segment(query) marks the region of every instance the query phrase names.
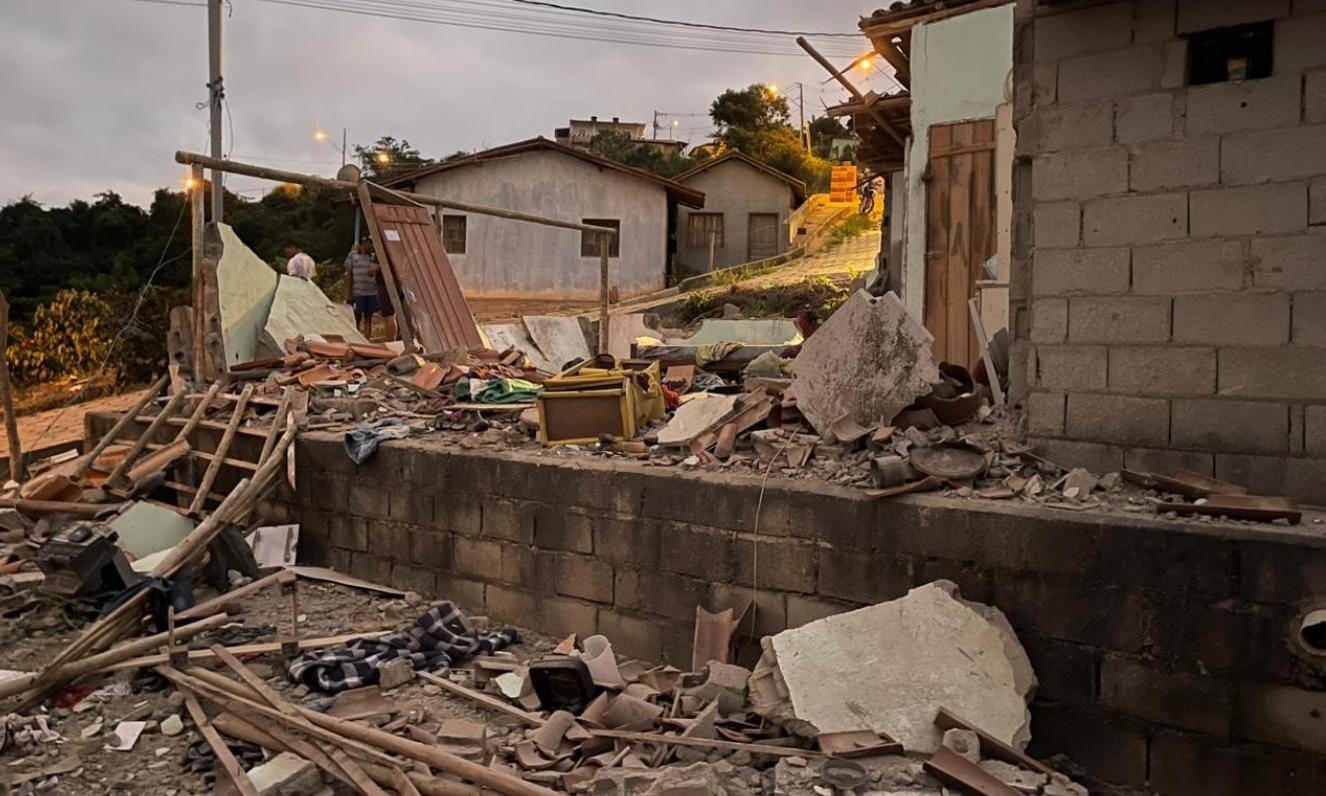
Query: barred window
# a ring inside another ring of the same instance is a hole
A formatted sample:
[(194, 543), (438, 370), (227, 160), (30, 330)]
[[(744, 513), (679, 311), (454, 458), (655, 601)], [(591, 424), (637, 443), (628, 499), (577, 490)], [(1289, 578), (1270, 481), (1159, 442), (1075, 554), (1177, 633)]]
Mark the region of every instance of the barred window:
[(467, 217), (462, 215), (444, 215), (442, 219), (442, 236), (443, 248), (447, 253), (462, 254), (466, 253), (467, 235)]

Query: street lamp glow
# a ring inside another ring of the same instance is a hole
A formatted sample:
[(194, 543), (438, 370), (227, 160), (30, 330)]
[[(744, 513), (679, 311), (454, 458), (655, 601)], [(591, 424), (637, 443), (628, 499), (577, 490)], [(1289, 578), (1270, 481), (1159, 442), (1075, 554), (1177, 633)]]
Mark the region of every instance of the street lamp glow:
[(192, 190), (197, 187), (197, 182), (191, 175), (184, 177), (183, 181), (183, 185), (186, 190)]
[(672, 126), (674, 127), (678, 127), (679, 125), (679, 120), (673, 120), (672, 122)]
[(858, 64), (859, 68), (865, 71), (871, 69), (871, 60), (868, 58), (862, 58)]
[(329, 137), (327, 132), (323, 130), (319, 129), (314, 132), (313, 136), (316, 141), (323, 142), (327, 141)]
[(388, 164), (391, 160), (391, 156), (388, 152), (384, 151), (379, 151), (375, 157), (376, 161), (381, 164)]
[(775, 95), (779, 93), (779, 89), (778, 85), (774, 83), (769, 83), (771, 84), (767, 84), (767, 90), (771, 93)]

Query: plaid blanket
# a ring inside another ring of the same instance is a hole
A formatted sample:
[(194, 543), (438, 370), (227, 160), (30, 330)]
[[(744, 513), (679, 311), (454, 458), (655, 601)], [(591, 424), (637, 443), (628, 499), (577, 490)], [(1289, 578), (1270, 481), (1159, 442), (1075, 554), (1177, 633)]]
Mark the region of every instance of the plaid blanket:
[(291, 662), (287, 671), (292, 680), (323, 691), (336, 692), (373, 684), (378, 681), (380, 666), (393, 659), (409, 656), (415, 670), (432, 670), (449, 666), (472, 655), (493, 653), (519, 641), (518, 631), (513, 628), (501, 629), (486, 635), (480, 635), (461, 611), (452, 602), (441, 602), (404, 629), (386, 636), (357, 639), (341, 646), (309, 653)]

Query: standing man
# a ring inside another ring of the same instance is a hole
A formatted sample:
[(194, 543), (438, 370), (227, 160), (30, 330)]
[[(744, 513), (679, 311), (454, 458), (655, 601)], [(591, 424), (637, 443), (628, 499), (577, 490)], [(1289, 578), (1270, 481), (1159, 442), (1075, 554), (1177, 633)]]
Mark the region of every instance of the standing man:
[(396, 341), (398, 335), (397, 321), (395, 317), (395, 306), (391, 300), (382, 270), (382, 265), (376, 262), (375, 279), (378, 311), (384, 320), (386, 342)]
[(365, 236), (348, 254), (345, 261), (347, 295), (353, 308), (355, 323), (366, 339), (371, 339), (374, 315), (379, 307), (376, 279), (379, 267), (374, 257), (371, 239)]
[(287, 274), (296, 277), (311, 281), (316, 273), (316, 264), (312, 258), (302, 250), (299, 246), (292, 242), (285, 245), (283, 250), (287, 258)]

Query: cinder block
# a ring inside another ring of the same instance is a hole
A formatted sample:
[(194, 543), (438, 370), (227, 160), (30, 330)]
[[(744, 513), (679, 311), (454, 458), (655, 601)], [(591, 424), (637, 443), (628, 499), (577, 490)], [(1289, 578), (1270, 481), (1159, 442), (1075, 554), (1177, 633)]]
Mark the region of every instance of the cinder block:
[(1188, 196), (1185, 192), (1168, 194), (1134, 195), (1090, 200), (1085, 203), (1083, 218), (1083, 240), (1087, 246), (1111, 246), (1152, 243), (1183, 238), (1188, 234)]
[(1098, 473), (1105, 473), (1119, 470), (1123, 465), (1123, 448), (1117, 445), (1061, 439), (1049, 439), (1032, 436), (1029, 440), (1034, 446), (1036, 453), (1066, 468), (1083, 467)]
[(1107, 383), (1107, 349), (1102, 346), (1041, 346), (1037, 347), (1038, 367), (1038, 386), (1045, 389), (1058, 390), (1104, 390)]
[(1253, 793), (1311, 796), (1326, 777), (1320, 760), (1310, 755), (1251, 744), (1230, 746), (1222, 741), (1203, 736), (1172, 733), (1157, 733), (1152, 736), (1150, 755), (1150, 791), (1168, 796), (1246, 796)]
[(1034, 708), (1036, 729), (1028, 752), (1040, 760), (1056, 754), (1065, 754), (1103, 780), (1139, 789), (1145, 788), (1148, 780), (1148, 737), (1140, 730), (1122, 723), (1095, 710), (1048, 702), (1038, 703)]
[(1287, 346), (1275, 348), (1222, 348), (1218, 354), (1218, 391), (1220, 395), (1312, 401), (1326, 400), (1326, 369), (1321, 367), (1322, 353), (1320, 349)]
[(1305, 439), (1305, 452), (1311, 456), (1326, 457), (1326, 405), (1312, 405), (1304, 407)]
[(1036, 202), (1070, 199), (1092, 198), (1126, 192), (1128, 185), (1128, 153), (1125, 147), (1115, 147), (1043, 155), (1035, 159), (1032, 171), (1032, 196)]
[(1321, 47), (1326, 38), (1326, 12), (1297, 14), (1276, 24), (1274, 61), (1276, 71), (1281, 74), (1290, 74), (1326, 65), (1326, 48)]
[(1318, 69), (1308, 72), (1304, 77), (1304, 121), (1309, 124), (1319, 124), (1326, 123), (1326, 69)]
[(1091, 393), (1068, 393), (1066, 414), (1066, 432), (1072, 439), (1091, 440), (1115, 444), (1161, 446), (1169, 443), (1169, 401), (1165, 399)]
[(1037, 248), (1072, 248), (1079, 245), (1081, 226), (1081, 207), (1078, 202), (1036, 202), (1033, 218), (1034, 241)]
[(434, 514), (433, 495), (429, 489), (409, 486), (389, 490), (389, 516), (393, 521), (418, 524), (427, 524), (432, 522)]
[(1211, 676), (1168, 671), (1144, 662), (1115, 656), (1105, 656), (1102, 661), (1100, 677), (1100, 702), (1129, 716), (1156, 723), (1221, 737), (1228, 736), (1232, 728), (1232, 685)]
[(1253, 285), (1257, 287), (1271, 287), (1289, 290), (1315, 290), (1326, 289), (1326, 233), (1314, 231), (1308, 234), (1285, 237), (1253, 238), (1251, 252)]
[(1239, 685), (1239, 724), (1237, 731), (1238, 737), (1326, 755), (1326, 692), (1319, 690), (1309, 690), (1282, 685), (1244, 683)]
[[(1000, 607), (1018, 633), (1029, 632), (1045, 638), (1085, 644), (1105, 650), (1139, 653), (1147, 641), (1147, 628), (1152, 611), (1142, 590), (1109, 586), (1095, 586), (1084, 591), (1080, 582), (1071, 578), (1048, 578), (1037, 574), (1000, 568), (995, 571), (993, 605)], [(1071, 551), (1064, 550), (1059, 553), (1067, 560)], [(1054, 611), (1043, 610), (1046, 605), (1056, 606)]]
[(1166, 346), (1116, 346), (1109, 349), (1108, 387), (1110, 391), (1149, 395), (1213, 395), (1216, 388), (1216, 352), (1215, 348)]
[(692, 526), (676, 525), (661, 542), (660, 565), (663, 570), (699, 577), (718, 582), (730, 582), (736, 571), (736, 557), (735, 534)]
[(1031, 305), (1031, 320), (1030, 339), (1036, 343), (1053, 343), (1062, 342), (1066, 339), (1068, 330), (1068, 303), (1067, 299), (1048, 298), (1034, 300)]
[(472, 572), (474, 576), (500, 580), (505, 583), (541, 593), (548, 593), (557, 591), (557, 581), (556, 552), (547, 550), (539, 550), (531, 546), (518, 544), (499, 543), (501, 550), (501, 565), (499, 573), (486, 573)]
[(437, 574), (435, 569), (398, 562), (393, 564), (390, 582), (392, 586), (403, 590), (416, 592), (427, 597), (437, 596), (436, 580)]
[(350, 487), (348, 496), (347, 509), (350, 514), (367, 518), (386, 519), (389, 515), (389, 506), (390, 492), (377, 483), (365, 479), (361, 481), (352, 481)]
[(388, 559), (366, 553), (355, 552), (351, 554), (350, 574), (362, 579), (378, 583), (386, 583), (390, 582), (392, 562)]
[[(576, 600), (547, 597), (541, 597), (539, 603), (539, 627), (541, 631), (557, 637), (563, 637), (573, 633), (582, 638), (592, 634), (598, 630), (598, 608), (594, 605)], [(621, 647), (634, 646), (636, 639), (629, 639)], [(634, 654), (624, 649), (619, 649), (624, 654)], [(617, 642), (613, 639), (615, 650), (619, 650)]]
[(1032, 70), (1032, 88), (1035, 98), (1036, 107), (1046, 107), (1056, 103), (1057, 97), (1058, 63), (1041, 63), (1035, 65)]
[(1168, 475), (1176, 472), (1180, 469), (1185, 469), (1211, 476), (1215, 474), (1214, 455), (1210, 453), (1132, 447), (1124, 452), (1124, 468), (1135, 471), (1159, 473)]
[(415, 564), (439, 570), (449, 570), (452, 565), (452, 535), (447, 532), (428, 531), (420, 529), (412, 533), (410, 537), (410, 561)]
[(1174, 38), (1176, 34), (1176, 0), (1148, 0), (1148, 2), (1134, 4), (1134, 41), (1139, 43), (1148, 42), (1166, 41)]
[(608, 517), (593, 517), (593, 547), (595, 555), (611, 563), (653, 568), (659, 562), (660, 524), (656, 521), (641, 519), (620, 519)]
[(1078, 102), (1148, 92), (1159, 88), (1164, 65), (1162, 44), (1144, 44), (1136, 46), (1062, 60), (1059, 64), (1058, 102)]
[(349, 550), (364, 552), (368, 551), (368, 521), (362, 518), (353, 516), (345, 516), (331, 526), (330, 537), (330, 542), (333, 547)]
[(537, 627), (542, 623), (539, 608), (542, 600), (532, 593), (495, 584), (488, 584), (485, 589), (486, 609), (493, 620), (528, 627)]
[(460, 606), (469, 613), (482, 614), (487, 610), (484, 596), (485, 584), (479, 581), (464, 578), (445, 573), (438, 573), (436, 580), (436, 594), (442, 598), (450, 600)]
[(1064, 59), (1129, 46), (1132, 38), (1132, 15), (1130, 6), (1124, 2), (1063, 13), (1039, 16), (1034, 20), (1035, 58), (1036, 62), (1052, 62)]
[(1095, 704), (1097, 695), (1096, 674), (1099, 656), (1080, 645), (1040, 638), (1029, 634), (1019, 634), (1019, 639), (1027, 651), (1038, 680), (1037, 697), (1075, 706), (1090, 706)]
[(1162, 42), (1162, 72), (1159, 86), (1163, 89), (1177, 89), (1185, 86), (1187, 82), (1187, 66), (1188, 62), (1187, 41), (1182, 39)]
[(1032, 277), (1033, 296), (1044, 296), (1121, 294), (1128, 292), (1130, 249), (1120, 248), (1070, 249), (1037, 249)]
[(1166, 342), (1170, 339), (1172, 299), (1164, 297), (1082, 297), (1069, 299), (1069, 341), (1076, 343), (1098, 342), (1138, 344)]
[(1038, 391), (1031, 393), (1028, 397), (1027, 410), (1028, 432), (1035, 435), (1061, 436), (1065, 429), (1065, 416), (1066, 394), (1061, 392), (1048, 392)]
[(1188, 89), (1186, 108), (1186, 133), (1190, 136), (1290, 127), (1300, 123), (1301, 99), (1298, 76), (1281, 73), (1279, 76), (1257, 80), (1232, 81), (1193, 86)]
[(861, 605), (895, 599), (905, 594), (911, 585), (910, 562), (903, 558), (879, 553), (862, 555), (861, 551), (823, 547), (818, 549), (818, 592), (821, 596), (849, 601)]
[[(1316, 601), (1326, 597), (1326, 550), (1278, 541), (1246, 542), (1240, 546), (1241, 572), (1240, 594), (1244, 600), (1275, 605), (1294, 605), (1304, 600)], [(1281, 620), (1273, 622), (1277, 631), (1286, 624)], [(1255, 459), (1265, 457), (1245, 457)]]
[[(615, 652), (644, 661), (660, 661), (663, 657), (665, 622), (652, 620), (618, 611), (605, 609), (600, 611), (598, 617), (598, 632), (606, 636), (612, 643)], [(687, 660), (682, 666), (689, 665)]]
[(1225, 399), (1174, 399), (1171, 422), (1171, 443), (1178, 447), (1216, 451), (1273, 454), (1287, 452), (1288, 407), (1283, 404), (1268, 402), (1238, 401)]
[(1139, 294), (1162, 295), (1242, 289), (1244, 280), (1245, 264), (1242, 242), (1235, 240), (1210, 239), (1204, 240), (1135, 247), (1132, 254), (1132, 292)]
[(1289, 15), (1291, 0), (1258, 0), (1252, 3), (1241, 0), (1178, 0), (1178, 33), (1185, 34), (1285, 17)]
[(508, 500), (492, 499), (482, 505), (482, 535), (524, 544), (531, 544), (533, 540), (533, 512), (526, 510), (523, 504)]
[(454, 538), (453, 558), (455, 571), (462, 576), (481, 578), (496, 578), (502, 571), (502, 545), (492, 541), (473, 539), (458, 536)]
[(1138, 144), (1134, 147), (1130, 175), (1130, 188), (1135, 191), (1159, 191), (1218, 184), (1221, 180), (1221, 139), (1213, 135), (1172, 141), (1158, 141)]
[(826, 617), (850, 610), (855, 606), (819, 598), (807, 597), (799, 595), (787, 595), (787, 626), (792, 629)]
[(1326, 505), (1326, 458), (1291, 458), (1283, 459), (1285, 470), (1285, 475), (1283, 483), (1283, 491), (1286, 495), (1302, 502), (1314, 505)]
[(1228, 135), (1224, 136), (1220, 151), (1220, 179), (1225, 185), (1288, 181), (1326, 175), (1326, 124), (1322, 124)]
[(1276, 345), (1288, 342), (1290, 330), (1289, 295), (1281, 293), (1239, 293), (1179, 295), (1174, 298), (1174, 342), (1213, 345)]
[(1193, 237), (1284, 234), (1305, 231), (1307, 226), (1307, 186), (1303, 183), (1277, 183), (1263, 185), (1219, 188), (1195, 191), (1190, 194), (1190, 230)]
[(438, 528), (476, 537), (482, 533), (483, 519), (482, 520), (483, 505), (477, 498), (460, 496), (453, 494), (439, 495), (434, 499), (432, 524)]
[(410, 526), (399, 523), (371, 520), (369, 524), (368, 533), (369, 550), (393, 561), (408, 561), (410, 557), (413, 531), (418, 526)]
[[(1326, 348), (1326, 291), (1294, 293), (1293, 302), (1292, 340), (1296, 344)], [(1326, 350), (1321, 353), (1326, 358)]]
[(1326, 180), (1314, 181), (1310, 186), (1310, 200), (1309, 223), (1313, 225), (1326, 225)]
[(1132, 143), (1165, 139), (1173, 135), (1174, 125), (1174, 94), (1169, 92), (1123, 97), (1117, 100), (1115, 119), (1115, 136), (1120, 143)]
[(1107, 100), (1098, 100), (1090, 102), (1074, 104), (1061, 104), (1039, 109), (1034, 117), (1038, 152), (1043, 153), (1094, 148), (1108, 146), (1112, 143), (1114, 134), (1113, 103)]
[(552, 505), (541, 505), (534, 511), (534, 543), (542, 548), (587, 553), (593, 552), (593, 534), (592, 521), (588, 515), (568, 510), (566, 506)]
[(557, 593), (573, 597), (577, 597), (596, 602), (611, 604), (613, 600), (614, 571), (611, 565), (595, 557), (563, 553), (556, 556), (556, 587)]
[(619, 576), (622, 572), (633, 573), (633, 577), (617, 578), (615, 585), (614, 602), (620, 607), (673, 619), (694, 620), (695, 607), (704, 603), (708, 596), (709, 582), (679, 574), (650, 569), (629, 570), (618, 567)]
[[(736, 584), (753, 586), (774, 591), (812, 593), (816, 592), (816, 551), (814, 542), (795, 540), (777, 540), (766, 537), (751, 537), (744, 535), (737, 542), (737, 567)], [(753, 569), (757, 576), (752, 578)]]
[(788, 601), (798, 599), (798, 595), (787, 595), (762, 590), (757, 592), (745, 587), (737, 587), (725, 584), (711, 584), (705, 606), (708, 610), (715, 611), (733, 609), (735, 614), (739, 614), (754, 601), (754, 624), (753, 629), (749, 617), (738, 630), (738, 634), (759, 637), (776, 634), (789, 628), (788, 619)]

